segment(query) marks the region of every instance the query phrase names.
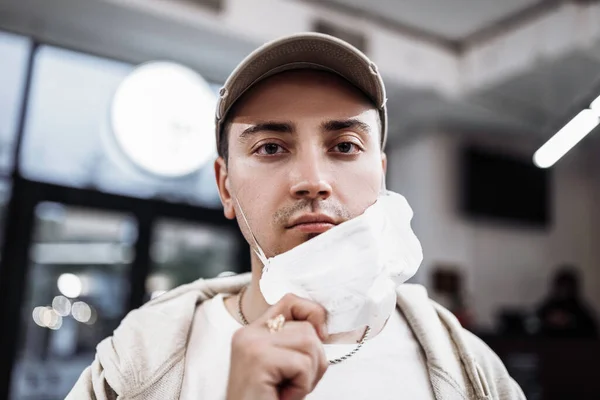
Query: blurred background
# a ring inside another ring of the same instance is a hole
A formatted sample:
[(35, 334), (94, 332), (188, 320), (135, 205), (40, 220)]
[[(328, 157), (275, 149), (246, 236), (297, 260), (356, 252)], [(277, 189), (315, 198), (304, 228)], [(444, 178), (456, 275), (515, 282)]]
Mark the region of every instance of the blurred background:
[[(413, 226), (422, 243), (426, 257), (414, 281), (426, 285), (432, 297), (453, 311), (467, 328), (478, 334), (498, 353), (530, 399), (600, 399), (598, 323), (600, 316), (600, 132), (596, 129), (600, 107), (589, 106), (600, 94), (600, 3), (590, 0), (135, 0), (1, 0), (0, 5), (0, 355), (0, 399), (23, 400), (63, 399), (93, 357), (97, 343), (112, 332), (128, 311), (178, 285), (195, 280), (249, 269), (249, 251), (235, 224), (223, 218), (211, 167), (214, 158), (213, 113), (219, 88), (235, 65), (259, 44), (285, 34), (310, 30), (332, 34), (357, 46), (374, 60), (386, 80), (389, 101), (388, 188), (406, 195), (415, 212)], [(534, 161), (534, 153), (567, 124), (568, 130)]]

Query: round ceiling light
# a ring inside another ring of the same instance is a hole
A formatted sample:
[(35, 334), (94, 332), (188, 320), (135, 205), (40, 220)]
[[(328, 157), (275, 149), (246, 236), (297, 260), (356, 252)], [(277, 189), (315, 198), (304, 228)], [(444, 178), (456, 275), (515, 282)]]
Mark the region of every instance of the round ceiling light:
[(127, 157), (144, 170), (162, 177), (171, 178), (184, 176), (197, 171), (208, 161), (216, 156), (216, 145), (214, 141), (216, 96), (206, 81), (198, 74), (189, 68), (170, 62), (152, 62), (140, 66), (124, 79), (114, 97), (112, 105), (112, 129), (117, 142)]

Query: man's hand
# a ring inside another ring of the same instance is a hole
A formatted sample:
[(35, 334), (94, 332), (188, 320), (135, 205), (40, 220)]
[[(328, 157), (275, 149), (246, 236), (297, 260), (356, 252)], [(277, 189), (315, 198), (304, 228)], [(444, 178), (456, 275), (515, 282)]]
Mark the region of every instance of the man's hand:
[[(253, 323), (237, 331), (233, 338), (227, 395), (227, 400), (293, 400), (302, 399), (312, 391), (324, 374), (328, 366), (322, 343), (326, 338), (326, 310), (316, 303), (288, 294)], [(270, 332), (266, 322), (280, 314), (284, 315), (286, 322), (279, 332)]]

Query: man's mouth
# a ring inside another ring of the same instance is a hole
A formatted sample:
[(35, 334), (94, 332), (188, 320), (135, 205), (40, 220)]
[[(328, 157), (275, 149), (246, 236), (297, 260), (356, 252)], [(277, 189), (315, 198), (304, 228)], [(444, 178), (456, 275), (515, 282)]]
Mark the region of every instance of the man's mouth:
[(324, 232), (330, 229), (336, 225), (335, 221), (330, 217), (326, 215), (322, 214), (304, 214), (298, 218), (294, 219), (288, 227), (285, 228), (292, 229), (303, 233), (314, 234), (319, 234)]

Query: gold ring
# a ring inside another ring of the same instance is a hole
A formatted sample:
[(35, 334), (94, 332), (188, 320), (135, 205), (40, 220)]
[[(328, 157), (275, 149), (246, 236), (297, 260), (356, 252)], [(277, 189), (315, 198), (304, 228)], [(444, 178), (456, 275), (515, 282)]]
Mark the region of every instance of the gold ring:
[(282, 315), (284, 314), (280, 314), (275, 317), (270, 319), (266, 322), (268, 328), (271, 333), (279, 332), (283, 327), (285, 323), (285, 317)]

